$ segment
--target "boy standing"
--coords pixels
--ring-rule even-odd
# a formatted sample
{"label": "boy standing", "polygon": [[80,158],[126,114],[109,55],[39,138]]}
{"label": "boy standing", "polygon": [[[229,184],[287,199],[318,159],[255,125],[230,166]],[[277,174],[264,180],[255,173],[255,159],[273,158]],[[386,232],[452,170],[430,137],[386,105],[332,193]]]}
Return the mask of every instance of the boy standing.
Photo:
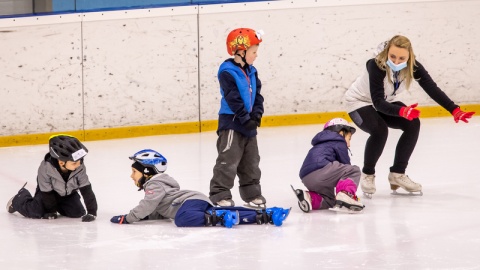
{"label": "boy standing", "polygon": [[266,199],[262,196],[260,182],[261,172],[259,166],[260,159],[256,137],[263,113],[263,98],[260,93],[261,87],[261,82],[258,77],[257,71],[253,65],[256,58],[259,45],[262,41],[260,33],[248,28],[238,28],[229,33],[226,43],[228,52],[233,58],[228,59],[221,64],[218,73],[218,77],[220,85],[221,105],[219,113],[217,146],[218,156],[213,171],[213,176],[210,183],[210,199],[215,205],[226,207],[235,205],[230,191],[234,184],[235,177],[238,176],[240,196],[250,207],[259,208],[265,208]]}
{"label": "boy standing", "polygon": [[167,168],[167,161],[165,157],[156,151],[149,149],[145,149],[136,153],[129,158],[133,160],[131,177],[137,187],[145,192],[145,196],[136,207],[127,214],[112,217],[110,222],[120,224],[128,224],[144,220],[161,219],[174,219],[175,225],[179,227],[195,227],[220,225],[230,228],[235,225],[240,224],[266,224],[270,223],[280,227],[288,215],[291,209],[284,209],[276,207],[259,210],[255,210],[242,207],[214,207],[206,195],[197,191],[185,190],[181,190],[178,182],[169,175],[164,173]]}
{"label": "boy standing", "polygon": [[[49,137],[49,153],[47,153],[38,170],[37,182],[38,183],[34,197],[31,196],[30,192],[23,187],[7,204],[7,212],[12,213],[17,211],[25,217],[34,218],[57,219],[57,212],[64,216],[75,218],[82,217],[82,222],[88,222],[96,220],[97,210],[97,202],[87,175],[85,166],[83,160],[89,150],[76,138],[69,135],[60,134]],[[87,210],[87,214],[80,200],[79,189],[81,193]]]}
{"label": "boy standing", "polygon": [[355,212],[362,211],[364,207],[355,194],[360,180],[361,173],[359,167],[350,164],[350,158],[348,155],[351,137],[356,131],[344,118],[335,118],[326,123],[323,131],[319,132],[312,140],[312,147],[308,153],[304,161],[299,174],[303,184],[308,188],[308,192],[300,189],[295,190],[292,186],[299,201],[299,205],[302,211],[307,212],[311,210],[331,208],[335,206],[334,210],[344,209],[348,212]]}

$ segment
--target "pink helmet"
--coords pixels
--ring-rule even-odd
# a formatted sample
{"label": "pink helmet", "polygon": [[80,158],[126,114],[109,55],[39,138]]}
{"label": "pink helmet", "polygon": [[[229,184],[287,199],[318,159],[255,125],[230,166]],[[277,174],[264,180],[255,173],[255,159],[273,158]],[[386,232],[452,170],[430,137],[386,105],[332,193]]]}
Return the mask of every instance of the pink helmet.
{"label": "pink helmet", "polygon": [[347,130],[348,132],[352,133],[352,136],[356,131],[356,129],[348,123],[345,119],[341,118],[334,118],[327,122],[324,126],[324,130],[330,130],[335,132],[339,132],[343,129]]}

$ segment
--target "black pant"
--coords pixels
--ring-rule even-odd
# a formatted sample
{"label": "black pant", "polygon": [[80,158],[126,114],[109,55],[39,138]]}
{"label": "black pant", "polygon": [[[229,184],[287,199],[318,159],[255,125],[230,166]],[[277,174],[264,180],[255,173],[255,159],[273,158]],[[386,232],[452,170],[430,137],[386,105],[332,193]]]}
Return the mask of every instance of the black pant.
{"label": "black pant", "polygon": [[[384,149],[388,135],[388,128],[401,129],[403,132],[396,146],[395,157],[393,165],[389,170],[392,172],[404,174],[410,158],[418,139],[420,128],[420,122],[418,118],[411,121],[399,116],[390,116],[377,111],[371,106],[366,106],[350,113],[349,114],[354,123],[362,130],[371,135],[366,142],[364,157],[364,165],[362,172],[366,174],[375,174],[375,167]],[[400,102],[394,102],[399,105],[404,106],[406,105]]]}
{"label": "black pant", "polygon": [[[29,191],[24,188],[21,189],[15,197],[12,202],[14,209],[24,216],[31,218],[42,218],[44,214],[46,214],[42,201],[42,191],[41,193],[38,187],[37,187],[34,198],[32,197]],[[57,204],[57,208],[58,212],[63,216],[71,217],[76,218],[80,217],[86,214],[85,209],[80,200],[80,196],[76,190],[71,194],[63,197],[55,193]]]}

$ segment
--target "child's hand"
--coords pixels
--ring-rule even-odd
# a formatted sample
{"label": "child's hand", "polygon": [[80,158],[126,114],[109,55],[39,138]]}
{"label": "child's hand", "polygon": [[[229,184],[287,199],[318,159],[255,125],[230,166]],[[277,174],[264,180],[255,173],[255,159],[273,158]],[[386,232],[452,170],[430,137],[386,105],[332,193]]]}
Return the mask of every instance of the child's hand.
{"label": "child's hand", "polygon": [[43,215],[42,219],[57,219],[57,213],[47,213]]}
{"label": "child's hand", "polygon": [[256,128],[258,125],[259,124],[255,121],[251,119],[249,119],[244,125],[244,127],[248,130],[252,130],[256,129]]}
{"label": "child's hand", "polygon": [[122,224],[129,224],[126,219],[127,215],[118,215],[120,216],[116,216],[112,217],[110,221],[113,223]]}
{"label": "child's hand", "polygon": [[82,222],[90,222],[95,220],[96,218],[95,216],[90,214],[85,214],[87,215],[82,216]]}
{"label": "child's hand", "polygon": [[250,118],[256,122],[257,122],[257,126],[260,127],[261,125],[261,121],[262,115],[257,113],[257,114],[250,113]]}

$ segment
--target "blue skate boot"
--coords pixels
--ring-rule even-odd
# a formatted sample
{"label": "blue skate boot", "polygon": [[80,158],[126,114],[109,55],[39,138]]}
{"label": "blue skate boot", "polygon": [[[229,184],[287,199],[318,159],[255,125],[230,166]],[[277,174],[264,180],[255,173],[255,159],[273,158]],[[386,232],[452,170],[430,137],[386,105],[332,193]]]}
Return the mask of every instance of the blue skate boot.
{"label": "blue skate boot", "polygon": [[257,224],[264,224],[268,223],[273,224],[276,226],[281,226],[283,223],[287,218],[291,210],[291,208],[286,209],[278,207],[271,207],[273,208],[268,208],[264,210],[261,210],[257,211]]}
{"label": "blue skate boot", "polygon": [[223,226],[228,227],[226,228],[231,228],[235,225],[238,225],[240,221],[238,211],[225,210],[217,209],[211,209],[206,212],[205,215],[206,226],[216,226],[218,222],[219,223]]}

